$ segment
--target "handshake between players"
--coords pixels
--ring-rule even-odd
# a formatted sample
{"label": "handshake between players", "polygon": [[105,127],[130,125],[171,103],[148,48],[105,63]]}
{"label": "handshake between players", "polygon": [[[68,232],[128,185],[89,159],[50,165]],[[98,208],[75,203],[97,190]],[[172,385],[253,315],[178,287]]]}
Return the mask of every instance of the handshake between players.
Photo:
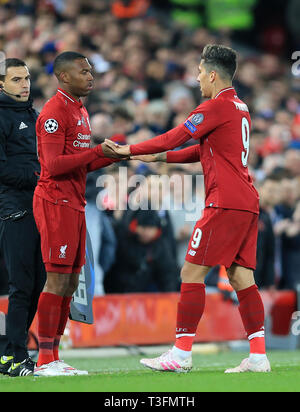
{"label": "handshake between players", "polygon": [[108,139],[105,139],[105,142],[101,144],[103,152],[104,155],[109,158],[118,159],[118,158],[123,159],[129,159],[131,154],[130,151],[130,146],[128,145],[120,145]]}

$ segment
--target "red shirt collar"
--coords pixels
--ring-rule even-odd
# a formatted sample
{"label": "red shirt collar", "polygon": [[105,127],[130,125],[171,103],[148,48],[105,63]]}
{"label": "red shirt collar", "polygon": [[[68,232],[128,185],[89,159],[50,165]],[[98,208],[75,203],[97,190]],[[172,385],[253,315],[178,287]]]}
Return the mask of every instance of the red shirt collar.
{"label": "red shirt collar", "polygon": [[229,91],[232,95],[233,93],[236,94],[236,92],[233,86],[230,87],[228,87],[221,90],[219,92],[214,98],[215,99],[219,97],[219,96],[223,96],[225,92],[226,95]]}
{"label": "red shirt collar", "polygon": [[74,104],[80,108],[83,107],[83,104],[81,100],[75,100],[73,96],[72,96],[67,92],[64,89],[60,88],[59,87],[57,91],[59,95],[66,98]]}

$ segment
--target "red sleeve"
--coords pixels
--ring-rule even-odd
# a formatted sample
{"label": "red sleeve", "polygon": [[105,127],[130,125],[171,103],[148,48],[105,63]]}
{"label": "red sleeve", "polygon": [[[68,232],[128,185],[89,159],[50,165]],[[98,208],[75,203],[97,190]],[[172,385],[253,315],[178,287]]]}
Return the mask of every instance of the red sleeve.
{"label": "red sleeve", "polygon": [[167,163],[190,163],[199,162],[200,160],[200,149],[198,144],[197,144],[190,147],[181,150],[175,151],[171,151],[167,152]]}
{"label": "red sleeve", "polygon": [[192,138],[197,140],[206,135],[212,131],[224,121],[223,117],[220,112],[221,109],[218,100],[211,99],[203,103],[195,110],[183,124],[185,130]]}
{"label": "red sleeve", "polygon": [[47,143],[49,144],[43,144],[43,155],[46,168],[53,177],[69,173],[75,169],[85,166],[94,161],[99,160],[103,161],[106,160],[105,158],[99,159],[99,156],[103,155],[101,146],[97,146],[96,148],[87,150],[82,153],[70,155],[62,155],[61,153],[63,152],[64,146],[59,146]]}
{"label": "red sleeve", "polygon": [[179,125],[179,126],[166,133],[153,138],[147,141],[139,143],[134,145],[130,145],[130,149],[131,155],[137,155],[152,154],[164,152],[168,150],[172,150],[180,146],[190,140],[190,136],[184,129],[183,125]]}
{"label": "red sleeve", "polygon": [[102,158],[99,158],[95,160],[87,165],[87,172],[91,172],[105,167],[117,162],[119,162],[123,159]]}

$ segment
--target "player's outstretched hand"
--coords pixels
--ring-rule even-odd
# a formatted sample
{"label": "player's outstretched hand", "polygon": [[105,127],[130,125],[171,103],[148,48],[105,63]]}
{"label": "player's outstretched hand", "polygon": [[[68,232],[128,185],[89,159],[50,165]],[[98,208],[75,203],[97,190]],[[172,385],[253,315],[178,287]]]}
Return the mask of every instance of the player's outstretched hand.
{"label": "player's outstretched hand", "polygon": [[109,145],[105,142],[101,144],[102,149],[104,156],[108,158],[119,159],[129,159],[129,156],[123,155],[118,153]]}
{"label": "player's outstretched hand", "polygon": [[120,157],[105,143],[102,143],[101,146],[104,156],[108,158],[112,158],[115,159]]}
{"label": "player's outstretched hand", "polygon": [[128,145],[119,145],[112,141],[108,139],[105,139],[105,143],[108,147],[110,149],[117,155],[117,157],[121,158],[130,156],[130,146]]}

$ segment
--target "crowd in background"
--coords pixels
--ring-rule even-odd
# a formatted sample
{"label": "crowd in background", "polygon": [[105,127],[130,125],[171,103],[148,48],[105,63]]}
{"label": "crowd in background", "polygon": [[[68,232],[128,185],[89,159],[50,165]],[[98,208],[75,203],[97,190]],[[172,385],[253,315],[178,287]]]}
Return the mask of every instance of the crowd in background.
{"label": "crowd in background", "polygon": [[[249,168],[261,198],[256,278],[259,288],[294,288],[300,281],[300,76],[292,72],[291,50],[297,47],[298,24],[293,23],[298,10],[296,2],[272,2],[273,12],[268,15],[268,25],[261,14],[268,2],[250,1],[235,1],[234,10],[240,9],[246,19],[234,19],[223,28],[224,21],[218,22],[224,14],[215,16],[212,12],[218,5],[218,0],[153,1],[135,0],[122,1],[94,0],[28,0],[18,1],[0,0],[0,48],[9,57],[16,57],[26,61],[32,75],[32,93],[35,109],[41,110],[46,101],[56,93],[57,82],[52,72],[55,55],[66,50],[76,50],[87,56],[94,67],[95,87],[85,102],[90,115],[93,145],[108,137],[121,144],[130,144],[147,140],[180,124],[202,100],[197,80],[198,68],[202,48],[209,43],[219,43],[233,47],[239,52],[239,67],[234,83],[238,95],[248,105],[252,119],[251,147],[249,159]],[[87,183],[87,226],[93,243],[96,275],[96,294],[155,291],[176,291],[179,287],[179,275],[188,242],[196,220],[200,218],[204,202],[203,181],[195,178],[202,173],[200,163],[177,165],[131,161],[112,166],[89,175]],[[102,174],[113,176],[119,191],[120,177],[119,166],[126,167],[128,176],[143,175],[147,181],[154,175],[183,176],[191,176],[192,198],[201,209],[196,219],[187,222],[185,203],[182,208],[165,207],[165,198],[171,199],[172,206],[183,200],[177,198],[174,188],[156,195],[161,196],[159,210],[123,210],[109,198],[107,188],[96,187]],[[0,292],[5,293],[5,264],[1,261]],[[126,205],[129,192],[120,200]],[[244,27],[238,27],[235,21],[244,21]],[[193,15],[186,19],[186,12],[193,10]]]}

